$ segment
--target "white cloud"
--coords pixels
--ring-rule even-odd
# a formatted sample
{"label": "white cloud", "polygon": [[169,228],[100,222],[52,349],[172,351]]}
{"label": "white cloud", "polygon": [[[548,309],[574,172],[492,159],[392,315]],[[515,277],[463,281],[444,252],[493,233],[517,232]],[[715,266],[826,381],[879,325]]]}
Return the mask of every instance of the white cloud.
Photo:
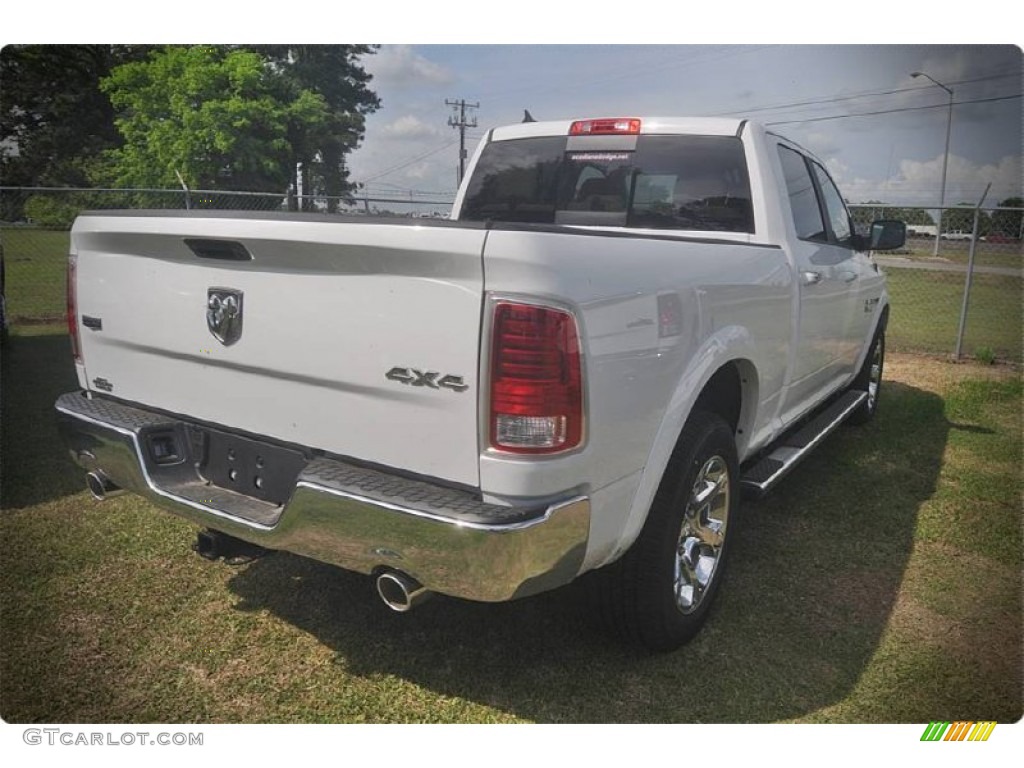
{"label": "white cloud", "polygon": [[[830,132],[813,130],[805,133],[800,137],[800,143],[804,146],[811,152],[821,158],[834,158],[835,155],[839,154],[842,148],[834,133]],[[834,173],[830,164],[837,161],[829,160],[825,163],[829,166],[829,171]]]}
{"label": "white cloud", "polygon": [[374,85],[407,87],[425,84],[438,85],[446,85],[455,81],[454,73],[445,67],[429,60],[406,45],[385,45],[380,48],[376,55],[365,60],[367,68],[374,76]]}
{"label": "white cloud", "polygon": [[[961,48],[951,47],[943,50],[937,55],[931,55],[924,60],[923,65],[919,71],[925,72],[936,80],[946,83],[966,79],[984,69],[984,65],[979,66],[979,51],[968,48]],[[924,80],[917,80],[918,85],[925,85]]]}
{"label": "white cloud", "polygon": [[442,129],[435,125],[425,122],[414,115],[405,115],[380,128],[381,136],[405,140],[437,137],[442,135]]}
{"label": "white cloud", "polygon": [[[883,181],[860,178],[847,180],[843,178],[845,167],[830,165],[830,170],[837,173],[837,182],[848,199],[854,202],[877,200],[893,203],[924,205],[937,205],[940,198],[943,155],[926,161],[902,160],[893,178]],[[1005,156],[997,163],[979,164],[952,154],[949,160],[946,189],[946,204],[976,203],[984,192],[987,184],[992,185],[985,202],[986,207],[993,206],[1003,199],[1022,196],[1022,159],[1020,155]]]}
{"label": "white cloud", "polygon": [[404,174],[407,179],[421,181],[430,177],[437,171],[432,163],[421,162],[406,169]]}
{"label": "white cloud", "polygon": [[[1005,156],[998,163],[980,165],[953,154],[949,160],[946,200],[950,205],[965,202],[976,202],[984,192],[986,185],[992,184],[986,203],[993,203],[1010,196],[1019,196],[1021,192],[1021,156]],[[930,181],[936,189],[941,182],[941,156],[925,162],[907,160],[901,161],[898,179],[912,189],[927,185]]]}
{"label": "white cloud", "polygon": [[841,180],[847,177],[849,173],[849,167],[834,157],[824,160],[825,166],[828,172],[838,184],[842,185]]}

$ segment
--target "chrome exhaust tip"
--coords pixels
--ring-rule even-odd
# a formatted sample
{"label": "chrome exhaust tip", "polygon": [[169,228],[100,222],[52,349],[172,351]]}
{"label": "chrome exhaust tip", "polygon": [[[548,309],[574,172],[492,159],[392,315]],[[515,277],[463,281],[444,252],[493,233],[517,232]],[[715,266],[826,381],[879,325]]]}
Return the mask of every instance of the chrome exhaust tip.
{"label": "chrome exhaust tip", "polygon": [[99,471],[94,471],[87,473],[86,478],[87,487],[94,498],[99,501],[123,494],[125,491],[111,481],[106,475]]}
{"label": "chrome exhaust tip", "polygon": [[392,610],[398,612],[408,612],[433,594],[417,581],[406,574],[396,571],[389,570],[381,573],[377,576],[376,583],[377,592],[384,603]]}

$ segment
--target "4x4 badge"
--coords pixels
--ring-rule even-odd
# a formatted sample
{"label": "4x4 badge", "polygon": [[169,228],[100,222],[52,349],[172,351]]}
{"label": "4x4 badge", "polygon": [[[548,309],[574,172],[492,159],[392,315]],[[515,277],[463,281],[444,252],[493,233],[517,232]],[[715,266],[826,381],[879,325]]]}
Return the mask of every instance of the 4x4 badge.
{"label": "4x4 badge", "polygon": [[206,313],[208,327],[212,335],[226,347],[238,341],[242,333],[243,323],[243,294],[240,290],[225,288],[209,288]]}
{"label": "4x4 badge", "polygon": [[457,392],[465,392],[470,386],[465,384],[462,376],[447,374],[442,376],[439,372],[431,371],[422,371],[414,368],[394,367],[384,375],[387,379],[415,387],[426,387],[432,389],[447,389]]}

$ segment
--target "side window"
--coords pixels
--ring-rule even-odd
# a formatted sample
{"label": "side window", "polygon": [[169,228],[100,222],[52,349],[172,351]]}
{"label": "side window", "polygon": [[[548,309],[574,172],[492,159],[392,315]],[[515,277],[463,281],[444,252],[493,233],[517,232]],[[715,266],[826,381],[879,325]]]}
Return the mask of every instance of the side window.
{"label": "side window", "polygon": [[833,235],[838,244],[849,245],[852,232],[849,214],[844,202],[837,188],[825,170],[817,163],[811,162],[819,185],[821,189],[829,221]]}
{"label": "side window", "polygon": [[824,222],[812,179],[803,156],[787,147],[779,145],[779,152],[797,236],[799,239],[822,241],[828,240]]}

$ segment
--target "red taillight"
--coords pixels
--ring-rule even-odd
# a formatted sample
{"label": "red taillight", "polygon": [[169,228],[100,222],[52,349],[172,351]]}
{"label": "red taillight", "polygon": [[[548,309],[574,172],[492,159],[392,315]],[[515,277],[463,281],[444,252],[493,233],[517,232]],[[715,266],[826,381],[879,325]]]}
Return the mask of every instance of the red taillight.
{"label": "red taillight", "polygon": [[641,127],[641,120],[633,118],[606,118],[602,119],[576,121],[571,124],[569,133],[571,136],[592,135],[639,134]]}
{"label": "red taillight", "polygon": [[82,363],[81,349],[78,330],[77,305],[77,282],[76,277],[77,257],[69,254],[67,265],[66,298],[68,331],[71,342],[72,352],[76,363]]}
{"label": "red taillight", "polygon": [[576,320],[571,313],[553,308],[500,301],[494,309],[491,356],[490,409],[490,446],[497,450],[516,453],[544,454],[568,450],[579,445],[583,437],[582,371]]}

